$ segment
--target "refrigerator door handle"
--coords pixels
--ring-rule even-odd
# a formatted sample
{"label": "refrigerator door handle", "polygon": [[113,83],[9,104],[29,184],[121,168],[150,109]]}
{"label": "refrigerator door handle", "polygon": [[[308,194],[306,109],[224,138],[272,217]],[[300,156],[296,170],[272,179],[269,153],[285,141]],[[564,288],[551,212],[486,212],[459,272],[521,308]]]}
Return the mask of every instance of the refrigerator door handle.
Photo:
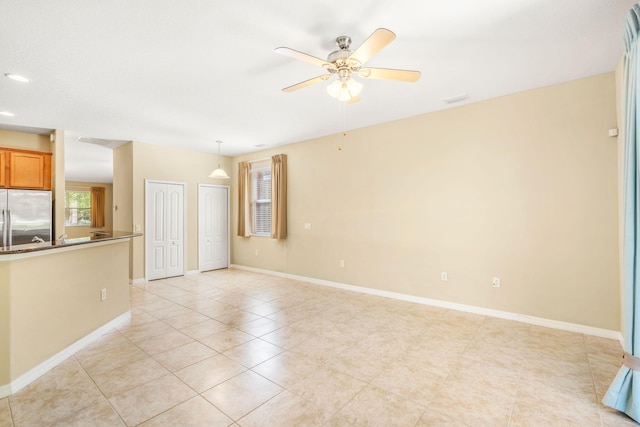
{"label": "refrigerator door handle", "polygon": [[2,231],[1,229],[2,237],[2,246],[5,247],[6,247],[7,240],[6,235],[7,224],[6,223],[6,211],[4,208],[2,211]]}
{"label": "refrigerator door handle", "polygon": [[6,213],[7,211],[6,228],[6,234],[8,237],[8,245],[12,247],[12,225],[11,210],[7,208]]}

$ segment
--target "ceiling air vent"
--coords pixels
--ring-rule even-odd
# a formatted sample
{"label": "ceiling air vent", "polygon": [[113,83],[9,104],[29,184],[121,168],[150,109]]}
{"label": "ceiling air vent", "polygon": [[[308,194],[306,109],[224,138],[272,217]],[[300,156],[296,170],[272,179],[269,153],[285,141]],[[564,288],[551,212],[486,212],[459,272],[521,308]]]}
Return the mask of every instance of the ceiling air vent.
{"label": "ceiling air vent", "polygon": [[460,102],[469,99],[469,98],[468,94],[462,94],[460,95],[459,95],[448,98],[443,99],[443,102],[447,104],[450,104]]}
{"label": "ceiling air vent", "polygon": [[86,137],[78,137],[76,141],[83,143],[88,143],[101,146],[110,149],[114,149],[131,141],[126,140],[118,140],[106,139]]}

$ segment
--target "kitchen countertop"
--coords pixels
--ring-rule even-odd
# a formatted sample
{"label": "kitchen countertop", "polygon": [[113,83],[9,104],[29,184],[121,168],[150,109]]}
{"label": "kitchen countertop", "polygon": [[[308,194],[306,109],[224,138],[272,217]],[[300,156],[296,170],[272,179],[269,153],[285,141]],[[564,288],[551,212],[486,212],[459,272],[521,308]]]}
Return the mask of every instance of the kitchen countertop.
{"label": "kitchen countertop", "polygon": [[142,233],[129,232],[125,231],[109,231],[105,232],[93,232],[90,236],[67,239],[62,243],[58,241],[57,242],[33,243],[0,248],[0,255],[20,254],[39,251],[52,250],[73,246],[84,245],[99,242],[142,236]]}

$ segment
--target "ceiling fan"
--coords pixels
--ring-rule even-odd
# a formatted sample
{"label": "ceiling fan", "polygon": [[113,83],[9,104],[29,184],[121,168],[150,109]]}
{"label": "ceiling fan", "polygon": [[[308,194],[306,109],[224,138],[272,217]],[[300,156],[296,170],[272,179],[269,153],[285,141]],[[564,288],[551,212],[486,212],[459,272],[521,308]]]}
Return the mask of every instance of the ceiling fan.
{"label": "ceiling fan", "polygon": [[329,54],[326,60],[286,47],[275,48],[276,53],[325,68],[330,73],[321,75],[282,89],[285,92],[292,92],[329,79],[334,73],[339,78],[328,86],[327,90],[330,95],[341,101],[356,102],[359,98],[359,94],[362,88],[362,84],[353,79],[354,75],[365,78],[392,80],[415,82],[420,78],[420,71],[380,68],[362,67],[364,63],[380,51],[397,37],[393,32],[384,28],[378,28],[354,51],[350,51],[351,38],[347,36],[340,36],[335,39],[339,49]]}

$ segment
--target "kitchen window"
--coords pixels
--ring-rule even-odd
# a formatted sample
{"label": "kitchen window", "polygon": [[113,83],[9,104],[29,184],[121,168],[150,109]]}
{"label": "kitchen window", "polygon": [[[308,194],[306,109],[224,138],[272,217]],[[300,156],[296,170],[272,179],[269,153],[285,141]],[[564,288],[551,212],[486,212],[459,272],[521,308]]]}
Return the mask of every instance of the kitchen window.
{"label": "kitchen window", "polygon": [[252,234],[259,236],[270,236],[271,230],[271,170],[270,165],[264,166],[260,165],[251,166],[251,206],[252,228]]}
{"label": "kitchen window", "polygon": [[65,190],[65,226],[91,226],[91,192],[88,188],[87,190]]}

